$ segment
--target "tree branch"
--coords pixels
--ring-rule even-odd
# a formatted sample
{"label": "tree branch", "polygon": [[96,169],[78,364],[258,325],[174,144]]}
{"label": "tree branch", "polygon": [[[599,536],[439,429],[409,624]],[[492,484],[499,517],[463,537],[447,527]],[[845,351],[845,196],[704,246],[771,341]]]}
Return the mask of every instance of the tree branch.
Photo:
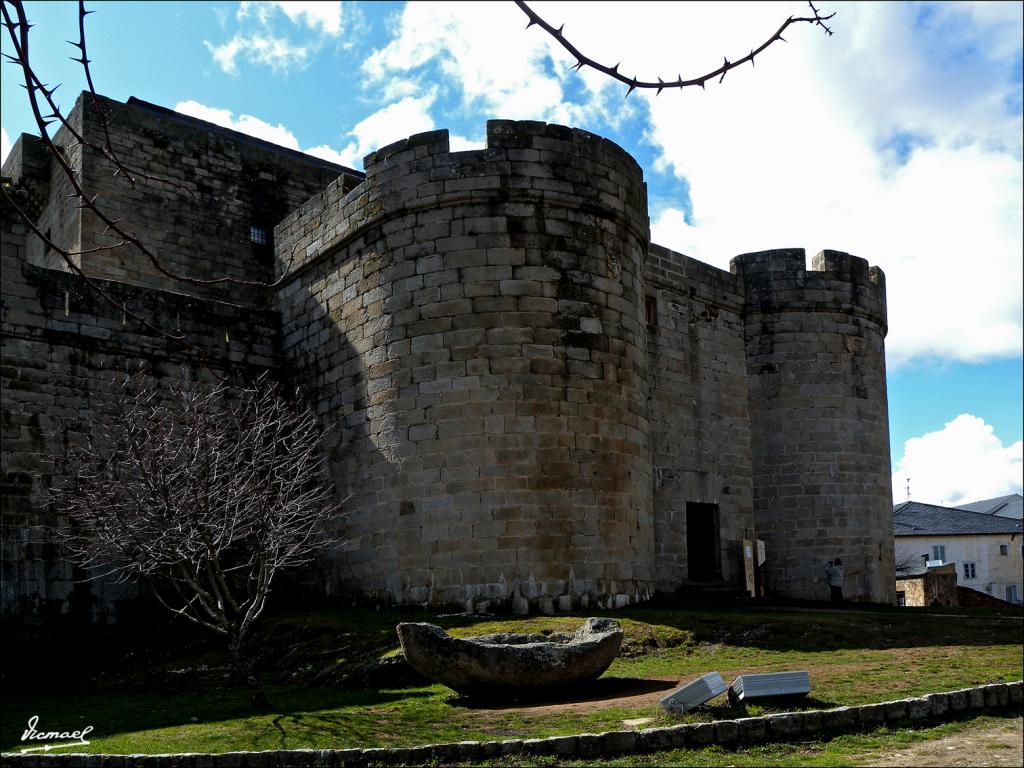
{"label": "tree branch", "polygon": [[551,36],[578,61],[573,68],[578,71],[586,66],[596,70],[628,86],[627,97],[636,89],[657,89],[657,96],[665,89],[699,86],[703,89],[707,81],[718,77],[721,84],[727,72],[749,62],[753,65],[755,57],[777,41],[785,41],[782,35],[791,25],[798,23],[809,23],[823,28],[828,35],[833,35],[832,31],[824,22],[832,18],[836,13],[822,16],[812,2],[808,2],[814,17],[790,17],[780,26],[776,32],[757,48],[752,50],[748,54],[733,61],[725,58],[722,66],[703,75],[685,80],[679,74],[675,80],[665,80],[660,77],[655,81],[645,81],[623,75],[618,71],[619,63],[612,67],[602,64],[580,52],[563,34],[564,24],[556,28],[541,17],[522,0],[515,0],[516,5],[526,14],[529,20],[527,28],[536,24]]}

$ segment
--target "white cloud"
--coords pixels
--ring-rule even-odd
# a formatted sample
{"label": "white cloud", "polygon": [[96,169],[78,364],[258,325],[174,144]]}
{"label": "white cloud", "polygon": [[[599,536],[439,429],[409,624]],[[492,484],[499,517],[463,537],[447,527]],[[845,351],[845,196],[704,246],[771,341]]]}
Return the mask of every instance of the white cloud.
{"label": "white cloud", "polygon": [[[551,45],[550,39],[536,29],[524,33],[525,15],[512,4],[482,3],[407,3],[397,19],[394,39],[365,60],[363,68],[374,87],[396,90],[405,87],[409,74],[431,66],[437,69],[435,76],[456,86],[465,109],[478,109],[488,116],[510,119],[537,119],[584,126],[592,118],[603,114],[606,118],[618,119],[634,110],[633,104],[617,105],[614,110],[604,103],[605,92],[610,83],[604,78],[583,78],[584,94],[574,101],[562,85],[579,78],[569,69],[570,55]],[[611,17],[598,3],[582,14],[577,6],[574,11],[579,27],[595,27]],[[548,4],[545,9],[557,15],[567,11],[573,4]]]}
{"label": "white cloud", "polygon": [[968,414],[961,414],[937,431],[906,440],[904,454],[893,474],[893,498],[898,501],[905,500],[907,479],[910,484],[912,501],[953,506],[977,500],[1022,492],[1022,441],[1005,446],[984,419]]}
{"label": "white cloud", "polygon": [[[919,357],[969,361],[1022,354],[1022,223],[1021,120],[1019,109],[1008,109],[1021,87],[1008,73],[1020,51],[1020,27],[987,17],[1020,16],[1019,4],[1004,11],[894,4],[840,5],[831,39],[808,26],[791,29],[790,44],[770,47],[756,65],[728,73],[724,84],[659,98],[643,95],[651,109],[648,139],[659,153],[657,168],[687,181],[692,212],[684,221],[684,199],[652,200],[654,241],[727,269],[730,257],[746,251],[804,245],[810,254],[827,247],[859,254],[886,271],[889,303],[888,360],[894,366]],[[713,33],[719,28],[754,45],[780,9],[754,7],[740,14],[730,5],[720,13],[737,16],[737,27],[704,16],[704,34],[679,40],[676,49],[713,62],[712,50],[736,50]],[[624,35],[625,52],[664,68],[666,60],[656,61],[665,27],[682,31],[683,25],[660,24],[643,46]],[[956,29],[956,35],[921,32],[921,25]],[[702,71],[696,62],[682,73]],[[930,7],[935,17],[919,17]],[[1005,58],[992,64],[999,50]]]}
{"label": "white cloud", "polygon": [[12,147],[12,144],[5,128],[0,127],[0,164],[6,161]]}
{"label": "white cloud", "polygon": [[238,73],[237,61],[239,57],[252,63],[270,67],[274,72],[283,73],[295,68],[301,68],[307,64],[310,52],[306,46],[293,44],[285,38],[262,34],[243,35],[237,33],[228,42],[218,46],[206,41],[204,43],[218,65],[225,73],[233,75]]}
{"label": "white cloud", "polygon": [[388,144],[408,137],[413,134],[433,130],[434,122],[428,111],[437,97],[437,90],[433,89],[421,97],[408,96],[377,111],[355,125],[349,133],[355,137],[355,141],[349,143],[340,153],[342,163],[351,167],[361,168],[363,159],[368,153]]}
{"label": "white cloud", "polygon": [[254,116],[242,114],[236,120],[230,110],[206,106],[193,100],[188,100],[175,105],[174,110],[200,119],[262,139],[287,148],[299,150],[299,143],[293,133],[283,125],[272,125]]}
{"label": "white cloud", "polygon": [[[276,73],[284,73],[307,66],[313,54],[320,49],[326,37],[337,38],[344,28],[341,2],[278,2],[246,0],[240,3],[236,17],[242,29],[234,34],[230,40],[220,45],[204,41],[216,64],[227,74],[237,75],[239,59],[250,63],[269,67]],[[294,41],[277,29],[275,23],[278,14],[284,14],[304,35],[304,40]]]}
{"label": "white cloud", "polygon": [[240,4],[237,16],[240,20],[252,16],[258,18],[261,23],[269,24],[274,11],[281,11],[293,22],[305,25],[311,29],[333,37],[339,35],[342,30],[343,7],[341,1],[318,1],[304,2],[297,0],[258,2],[244,0]]}
{"label": "white cloud", "polygon": [[311,155],[337,164],[346,165],[351,167],[351,163],[347,162],[341,152],[327,145],[320,145],[301,150],[306,154]]}
{"label": "white cloud", "polygon": [[486,144],[484,139],[475,140],[459,135],[450,135],[449,140],[449,147],[452,152],[476,150],[484,149]]}

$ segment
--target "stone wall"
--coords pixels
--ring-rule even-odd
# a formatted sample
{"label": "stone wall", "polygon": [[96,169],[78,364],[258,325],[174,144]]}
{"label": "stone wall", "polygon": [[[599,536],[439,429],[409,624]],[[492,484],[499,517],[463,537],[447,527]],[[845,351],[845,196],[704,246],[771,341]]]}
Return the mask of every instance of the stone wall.
{"label": "stone wall", "polygon": [[[651,427],[656,562],[659,588],[670,592],[684,582],[738,585],[743,582],[742,539],[754,539],[751,456],[744,346],[742,285],[736,276],[656,245],[650,245],[646,262],[650,387],[649,416]],[[716,504],[719,514],[718,573],[689,573],[686,514],[688,503]]]}
{"label": "stone wall", "polygon": [[953,562],[942,566],[928,568],[926,573],[896,580],[896,592],[904,592],[904,606],[909,607],[951,606],[960,605],[959,601],[956,566]]}
{"label": "stone wall", "polygon": [[[134,188],[99,151],[72,148],[67,128],[56,139],[80,160],[85,185],[173,268],[200,278],[280,279],[276,289],[195,285],[163,278],[135,252],[118,249],[82,254],[81,266],[133,310],[187,336],[210,356],[214,370],[278,368],[303,390],[329,432],[329,463],[349,514],[340,532],[346,543],[306,572],[308,587],[331,595],[347,589],[379,601],[544,611],[617,606],[693,583],[737,587],[742,584],[741,539],[766,538],[770,591],[788,597],[826,599],[825,561],[844,558],[851,598],[893,602],[891,507],[883,342],[885,331],[884,276],[861,259],[826,250],[807,271],[802,250],[741,255],[729,274],[650,243],[642,169],[620,147],[584,131],[530,122],[491,121],[487,149],[451,153],[446,131],[419,134],[368,155],[366,176],[142,102],[101,100],[119,157],[173,183],[137,177]],[[51,547],[35,545],[39,511],[32,504],[31,453],[61,415],[89,418],[112,394],[113,375],[144,361],[163,379],[199,362],[194,352],[144,329],[89,291],[4,212],[4,438],[12,469],[4,478],[6,528],[4,609],[67,610],[71,578]],[[66,181],[31,136],[20,138],[3,172],[55,241],[74,249],[108,242],[93,214],[77,212]],[[104,130],[89,96],[81,97],[70,119],[94,143]],[[250,226],[277,222],[266,247],[253,247]]]}
{"label": "stone wall", "polygon": [[[156,254],[167,271],[200,280],[214,280],[225,276],[250,281],[270,281],[274,272],[272,229],[284,216],[337,178],[350,189],[363,179],[358,172],[134,99],[124,103],[101,97],[98,105],[83,92],[71,114],[73,122],[89,143],[105,147],[105,134],[99,111],[103,109],[114,153],[123,164],[136,171],[133,184],[102,151],[78,147],[81,186],[99,196],[97,203],[111,219],[122,219],[122,225]],[[82,255],[80,263],[85,272],[108,279],[255,306],[265,305],[266,298],[249,287],[229,284],[203,285],[167,278],[134,245]],[[121,242],[114,234],[104,234],[107,225],[89,210],[79,211],[72,205],[50,205],[55,219],[75,227],[81,239],[60,237],[58,243],[87,248]],[[66,194],[71,189],[54,163],[54,187]],[[252,242],[250,227],[263,228],[267,241],[263,246]],[[65,128],[57,136],[62,146],[71,143]],[[52,226],[45,219],[41,226],[44,231]],[[29,257],[36,263],[41,263],[32,252]],[[51,194],[54,204],[62,198]]]}
{"label": "stone wall", "polygon": [[754,509],[759,536],[768,542],[768,589],[784,596],[827,600],[826,562],[841,556],[846,570],[845,597],[884,603],[894,603],[892,509],[884,348],[886,314],[884,274],[862,259],[831,250],[819,253],[807,271],[802,248],[741,255],[732,260],[732,271],[743,280],[745,296],[744,318],[754,474]]}
{"label": "stone wall", "polygon": [[592,134],[541,123],[490,121],[487,150],[450,153],[447,131],[420,134],[366,157],[367,182],[349,193],[334,184],[284,221],[277,230],[278,258],[300,264],[279,293],[286,367],[309,384],[324,423],[335,428],[334,464],[338,482],[352,495],[343,572],[371,594],[406,603],[458,602],[479,608],[500,604],[548,611],[591,604],[618,605],[647,596],[653,589],[653,538],[647,408],[647,361],[642,268],[647,242],[646,196],[640,169],[622,149]]}
{"label": "stone wall", "polygon": [[104,411],[116,406],[125,376],[142,368],[164,387],[180,382],[183,368],[195,379],[210,380],[211,372],[248,378],[260,370],[276,369],[278,320],[276,314],[109,281],[97,281],[98,286],[121,303],[174,332],[183,332],[191,344],[202,350],[204,360],[194,348],[158,336],[108,303],[72,274],[27,263],[26,227],[3,205],[2,246],[3,297],[0,306],[0,407],[2,414],[0,505],[3,535],[0,553],[3,587],[0,608],[6,622],[15,617],[57,628],[63,619],[102,623],[116,619],[119,602],[130,596],[129,590],[101,581],[83,581],[84,574],[72,568],[53,543],[49,530],[62,524],[39,505],[43,456],[62,456],[66,442],[75,442]]}

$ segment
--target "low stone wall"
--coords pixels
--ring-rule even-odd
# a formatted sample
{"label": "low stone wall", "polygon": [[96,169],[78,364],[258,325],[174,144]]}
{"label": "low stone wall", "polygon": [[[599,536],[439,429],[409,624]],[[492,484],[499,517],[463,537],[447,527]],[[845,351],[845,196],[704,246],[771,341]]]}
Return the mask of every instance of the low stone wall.
{"label": "low stone wall", "polygon": [[2,765],[72,768],[78,767],[128,768],[133,765],[148,768],[360,768],[371,765],[415,765],[472,762],[513,755],[590,759],[633,753],[704,747],[715,744],[734,749],[762,743],[814,738],[878,728],[884,725],[903,726],[951,719],[980,712],[1021,706],[1024,701],[1024,681],[982,686],[881,703],[824,710],[813,710],[630,731],[618,731],[547,738],[480,742],[471,741],[406,748],[384,748],[328,750],[285,750],[209,754],[139,755],[26,755],[3,753]]}

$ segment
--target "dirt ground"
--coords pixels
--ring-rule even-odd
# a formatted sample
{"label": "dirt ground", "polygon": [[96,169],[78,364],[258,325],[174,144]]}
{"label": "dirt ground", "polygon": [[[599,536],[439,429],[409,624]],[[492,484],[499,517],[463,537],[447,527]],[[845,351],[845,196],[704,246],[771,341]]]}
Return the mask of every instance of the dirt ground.
{"label": "dirt ground", "polygon": [[857,766],[902,766],[991,766],[1019,768],[1024,765],[1024,718],[1018,717],[987,725],[969,728],[957,734],[926,742],[913,745],[879,755],[866,756],[865,761],[854,761]]}

